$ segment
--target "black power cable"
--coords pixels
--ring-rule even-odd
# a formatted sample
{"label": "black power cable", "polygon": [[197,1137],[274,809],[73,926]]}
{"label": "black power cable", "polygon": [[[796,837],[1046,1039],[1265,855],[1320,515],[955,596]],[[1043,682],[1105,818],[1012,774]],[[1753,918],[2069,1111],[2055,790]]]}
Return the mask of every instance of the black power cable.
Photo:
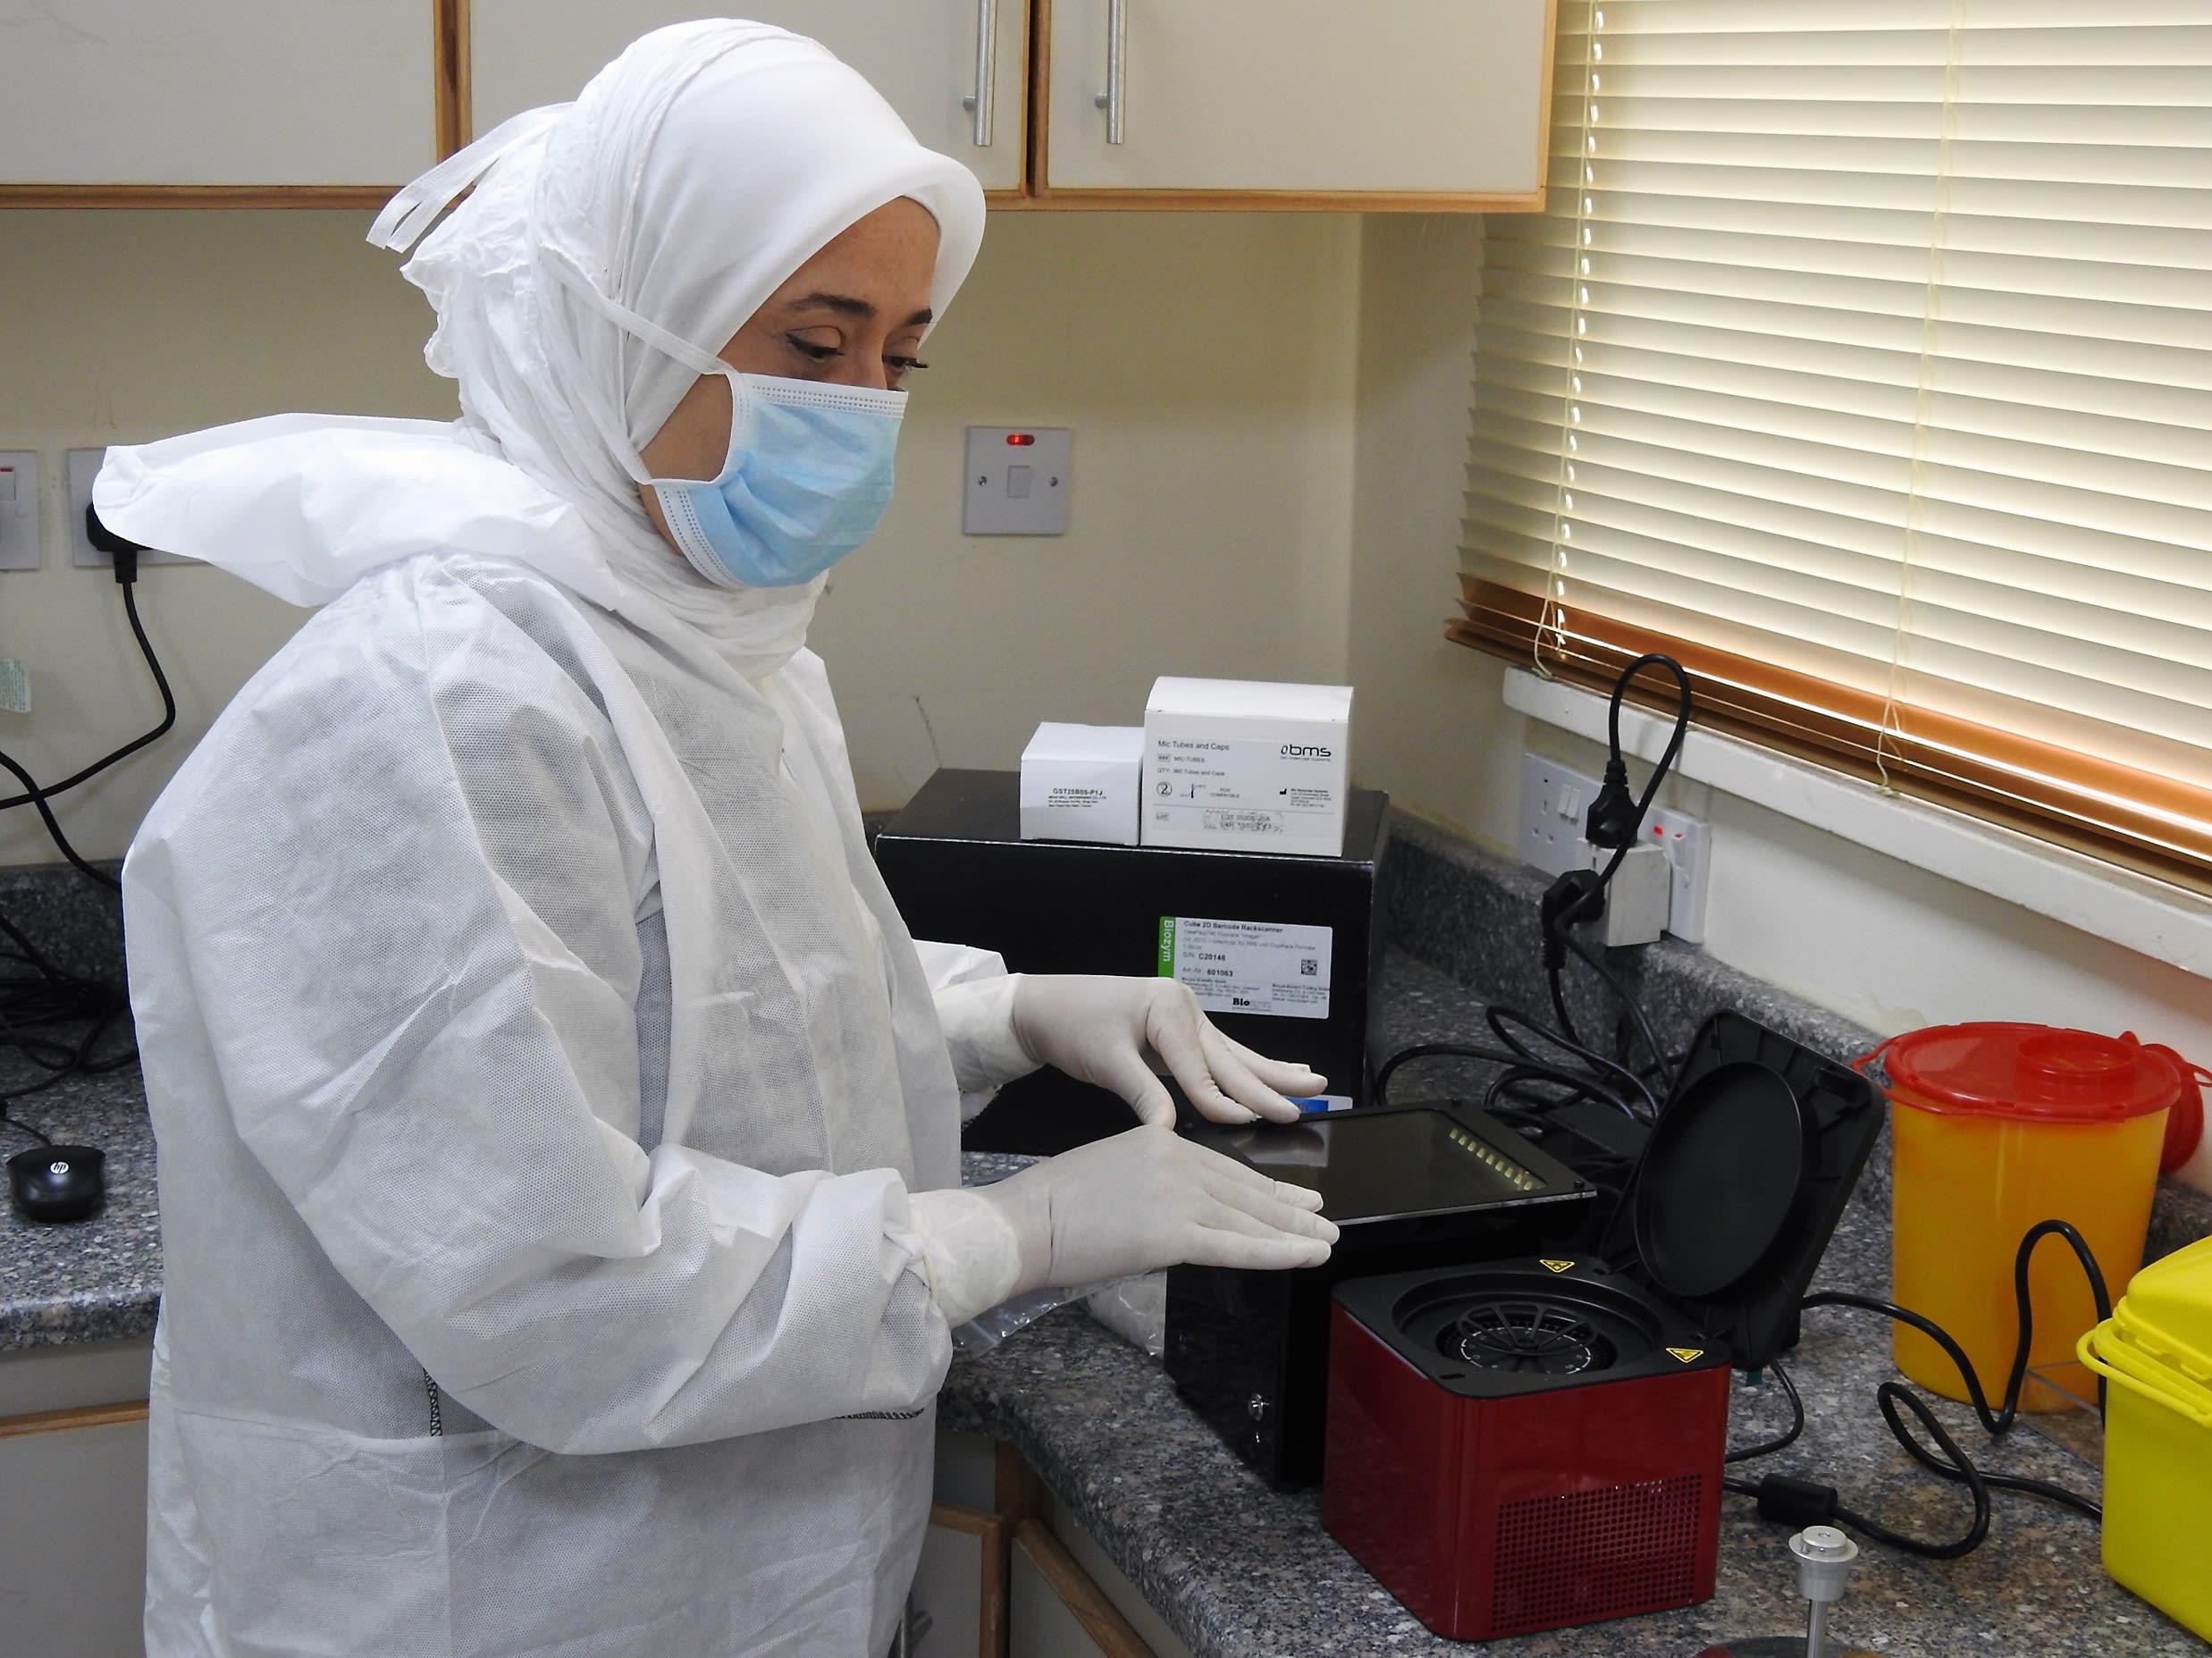
{"label": "black power cable", "polygon": [[[1675,1080],[1677,1057],[1665,1049],[1636,996],[1610,967],[1572,934],[1574,926],[1602,916],[1607,889],[1681,751],[1693,707],[1689,676],[1673,658],[1653,652],[1633,660],[1618,675],[1608,703],[1610,750],[1603,787],[1589,814],[1589,832],[1606,835],[1614,853],[1602,868],[1569,871],[1546,888],[1540,908],[1544,966],[1556,1028],[1510,1006],[1490,1006],[1484,1014],[1496,1046],[1449,1042],[1418,1044],[1389,1056],[1377,1070],[1371,1095],[1375,1104],[1385,1102],[1390,1080],[1402,1064],[1452,1056],[1501,1066],[1483,1097],[1482,1107],[1511,1126],[1540,1133],[1552,1113],[1571,1104],[1594,1101],[1645,1125],[1655,1121]],[[1619,728],[1622,705],[1636,676],[1656,667],[1674,677],[1678,692],[1674,728],[1639,799],[1630,795]],[[1586,964],[1619,1001],[1627,1022],[1649,1050],[1649,1064],[1636,1067],[1624,1039],[1620,1056],[1607,1056],[1580,1035],[1567,1003],[1563,974],[1570,953]],[[1577,1165],[1619,1205],[1633,1167],[1633,1159],[1594,1144]]]}
{"label": "black power cable", "polygon": [[81,856],[67,837],[50,805],[52,799],[87,782],[164,736],[175,724],[178,710],[173,692],[144,627],[134,596],[140,553],[149,550],[108,530],[88,504],[85,513],[87,534],[93,547],[109,554],[131,631],[162,698],[163,719],[147,732],[54,785],[42,787],[14,758],[0,751],[0,769],[13,775],[24,792],[0,799],[0,812],[29,804],[36,810],[51,840],[72,868],[97,883],[119,891],[121,882]]}
{"label": "black power cable", "polygon": [[1770,1360],[1767,1368],[1774,1376],[1783,1389],[1791,1408],[1792,1418],[1788,1429],[1771,1441],[1728,1451],[1724,1459],[1725,1463],[1733,1464],[1776,1453],[1794,1443],[1802,1435],[1806,1425],[1806,1415],[1802,1398],[1793,1380],[1779,1361]]}
{"label": "black power cable", "polygon": [[[1726,1488],[1758,1500],[1762,1517],[1789,1525],[1838,1522],[1877,1542],[1926,1559],[1958,1559],[1980,1545],[1989,1529],[1991,1491],[2006,1490],[2055,1502],[2092,1518],[2102,1518],[2099,1504],[2057,1484],[2025,1477],[1991,1473],[1979,1468],[1945,1429],[1918,1394],[1903,1384],[1890,1380],[1876,1388],[1877,1401],[1889,1431],[1913,1461],[1947,1480],[1967,1486],[1973,1514],[1965,1531],[1955,1539],[1932,1542],[1906,1536],[1843,1506],[1836,1488],[1811,1481],[1772,1475],[1758,1483],[1725,1479]],[[2014,1278],[2019,1334],[2000,1405],[1992,1410],[1981,1380],[1965,1351],[1949,1334],[1923,1316],[1880,1299],[1840,1292],[1818,1292],[1802,1299],[1802,1309],[1840,1307],[1875,1312],[1919,1331],[1936,1342],[1956,1367],[1979,1423],[1993,1438],[2006,1435],[2015,1424],[2032,1341],[2032,1308],[2028,1275],[2035,1247],[2048,1236],[2063,1237],[2085,1270],[2099,1321],[2112,1316],[2108,1288],[2082,1234],[2066,1222],[2052,1219],[2039,1223],[2024,1233],[2015,1257]],[[1730,1457],[1731,1462],[1781,1449],[1794,1434],[1772,1444]],[[1933,1450],[1916,1437],[1903,1418],[1908,1411],[1934,1443]],[[2098,1403],[2102,1410],[2105,1388],[2099,1381]]]}
{"label": "black power cable", "polygon": [[164,718],[150,729],[54,785],[40,787],[19,770],[16,774],[27,792],[0,798],[0,811],[19,807],[42,798],[50,800],[87,782],[165,735],[175,724],[178,710],[172,689],[153,648],[138,610],[135,596],[139,554],[148,549],[117,536],[105,527],[88,506],[88,535],[96,548],[110,554],[132,633],[163,701]]}
{"label": "black power cable", "polygon": [[[1636,844],[1659,790],[1679,757],[1692,715],[1693,694],[1688,672],[1673,657],[1653,652],[1631,660],[1616,678],[1608,705],[1608,756],[1600,791],[1585,816],[1585,834],[1594,845],[1613,849],[1601,870],[1573,870],[1557,878],[1546,890],[1540,909],[1543,941],[1543,956],[1552,1009],[1563,1035],[1580,1041],[1565,998],[1563,977],[1569,951],[1593,969],[1632,1017],[1670,1090],[1674,1080],[1672,1067],[1638,1004],[1610,969],[1574,937],[1573,928],[1602,917],[1610,888],[1630,847]],[[1638,675],[1652,668],[1662,669],[1677,681],[1677,710],[1669,739],[1639,797],[1631,795],[1620,734],[1620,718],[1627,694]]]}
{"label": "black power cable", "polygon": [[[105,1073],[136,1062],[135,1049],[96,1060],[103,1041],[128,1008],[122,990],[66,971],[42,954],[15,923],[0,914],[0,1053],[13,1053],[42,1078],[0,1092],[0,1125],[15,1127],[42,1144],[53,1143],[43,1131],[10,1114],[14,1104],[74,1076]],[[64,833],[51,803],[165,736],[177,722],[177,701],[139,615],[135,595],[139,554],[148,549],[109,531],[88,506],[85,525],[90,543],[110,556],[130,629],[161,697],[164,713],[158,723],[134,739],[53,785],[42,786],[13,757],[0,752],[0,768],[16,779],[23,792],[0,798],[0,812],[27,805],[36,810],[50,839],[73,870],[108,890],[120,891],[118,879],[83,857]],[[74,1027],[74,1039],[66,1041],[48,1033],[58,1027]]]}

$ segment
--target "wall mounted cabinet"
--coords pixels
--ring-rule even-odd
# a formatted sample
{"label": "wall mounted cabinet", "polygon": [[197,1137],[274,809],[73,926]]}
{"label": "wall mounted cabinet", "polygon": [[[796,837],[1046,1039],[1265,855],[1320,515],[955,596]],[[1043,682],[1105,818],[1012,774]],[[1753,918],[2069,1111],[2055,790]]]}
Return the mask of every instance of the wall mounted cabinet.
{"label": "wall mounted cabinet", "polygon": [[[736,13],[813,37],[869,79],[924,144],[970,165],[989,191],[1018,197],[1025,183],[1029,21],[1024,0],[747,0]],[[478,134],[522,109],[567,99],[630,41],[654,27],[702,15],[701,8],[674,0],[469,0],[469,108]]]}
{"label": "wall mounted cabinet", "polygon": [[1542,201],[1552,7],[1541,0],[1034,0],[1039,10],[1039,198],[1050,206],[1473,209],[1525,207]]}
{"label": "wall mounted cabinet", "polygon": [[429,0],[191,0],[190,4],[148,4],[147,0],[0,0],[0,198],[23,205],[96,205],[220,200],[314,205],[356,198],[413,176],[438,158],[438,22]]}
{"label": "wall mounted cabinet", "polygon": [[[1542,206],[1554,0],[752,0],[747,13],[816,37],[871,80],[923,142],[971,166],[997,207],[1488,211]],[[0,0],[0,205],[366,205],[520,108],[571,98],[592,73],[641,32],[710,11],[678,0],[199,0],[191,5],[147,5],[144,0]]]}

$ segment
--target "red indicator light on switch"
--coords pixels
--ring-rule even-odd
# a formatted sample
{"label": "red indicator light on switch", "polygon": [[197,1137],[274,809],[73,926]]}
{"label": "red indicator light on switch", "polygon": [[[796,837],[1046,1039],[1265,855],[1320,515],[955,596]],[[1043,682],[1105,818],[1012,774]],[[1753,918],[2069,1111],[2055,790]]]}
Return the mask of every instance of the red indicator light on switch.
{"label": "red indicator light on switch", "polygon": [[1037,440],[1035,434],[1024,433],[1008,433],[1005,442],[1009,446],[1024,447],[1034,445]]}

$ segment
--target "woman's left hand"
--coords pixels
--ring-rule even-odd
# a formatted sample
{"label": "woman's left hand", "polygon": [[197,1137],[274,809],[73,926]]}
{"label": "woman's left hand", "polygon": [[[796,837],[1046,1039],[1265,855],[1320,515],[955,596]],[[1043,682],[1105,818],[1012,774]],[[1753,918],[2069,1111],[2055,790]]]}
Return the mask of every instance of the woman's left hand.
{"label": "woman's left hand", "polygon": [[1223,1035],[1208,1020],[1190,989],[1173,980],[1106,976],[1022,974],[1016,983],[1012,1013],[1013,1035],[1032,1059],[1121,1095],[1146,1124],[1174,1125],[1173,1098],[1155,1072],[1171,1073],[1199,1114],[1216,1123],[1244,1124],[1261,1116],[1277,1122],[1295,1121],[1302,1113],[1287,1095],[1311,1096],[1326,1088],[1325,1079],[1301,1065],[1269,1059]]}

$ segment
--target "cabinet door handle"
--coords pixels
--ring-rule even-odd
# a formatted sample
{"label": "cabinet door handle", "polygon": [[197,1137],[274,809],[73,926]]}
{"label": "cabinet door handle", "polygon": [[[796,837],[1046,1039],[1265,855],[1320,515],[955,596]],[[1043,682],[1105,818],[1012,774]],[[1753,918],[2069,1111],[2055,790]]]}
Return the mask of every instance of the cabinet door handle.
{"label": "cabinet door handle", "polygon": [[997,0],[978,0],[975,94],[962,99],[963,108],[973,113],[973,144],[980,147],[990,147],[994,141],[997,60],[996,25]]}
{"label": "cabinet door handle", "polygon": [[1107,90],[1096,96],[1095,105],[1106,113],[1106,142],[1111,145],[1123,145],[1125,134],[1128,0],[1108,0]]}

